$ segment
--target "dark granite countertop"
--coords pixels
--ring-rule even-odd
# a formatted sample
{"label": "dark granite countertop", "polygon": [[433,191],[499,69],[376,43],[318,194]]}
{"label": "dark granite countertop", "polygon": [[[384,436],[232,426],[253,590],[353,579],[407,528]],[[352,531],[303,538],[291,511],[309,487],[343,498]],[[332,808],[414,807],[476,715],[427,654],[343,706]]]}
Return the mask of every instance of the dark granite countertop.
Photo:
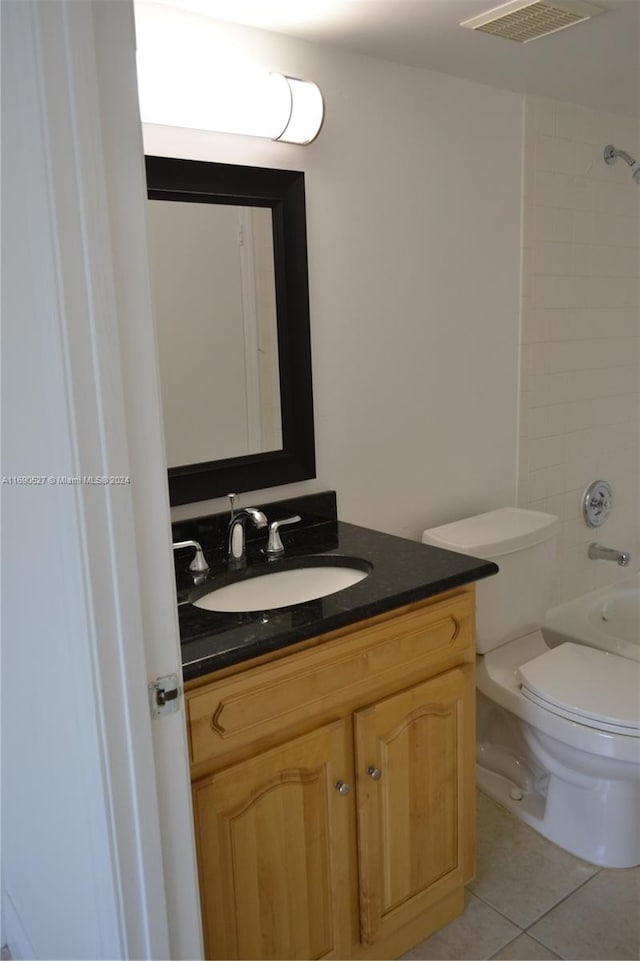
{"label": "dark granite countertop", "polygon": [[184,679],[190,680],[411,603],[495,574],[499,569],[492,562],[440,549],[417,542],[338,521],[324,521],[304,529],[283,528],[281,533],[286,550],[283,560],[268,561],[261,552],[262,540],[248,543],[248,570],[232,577],[250,577],[270,571],[295,567],[300,556],[314,555],[318,558],[337,555],[361,560],[372,566],[371,573],[357,584],[331,595],[294,606],[255,613],[232,614],[211,612],[196,607],[190,602],[230,580],[221,551],[206,551],[206,557],[212,569],[203,585],[194,586],[190,574],[177,574],[179,619]]}

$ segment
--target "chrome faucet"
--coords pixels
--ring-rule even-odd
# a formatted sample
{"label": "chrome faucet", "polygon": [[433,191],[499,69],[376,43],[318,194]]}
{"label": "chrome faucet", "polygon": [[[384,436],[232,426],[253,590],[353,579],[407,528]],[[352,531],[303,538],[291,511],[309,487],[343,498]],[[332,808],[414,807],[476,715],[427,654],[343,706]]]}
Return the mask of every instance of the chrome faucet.
{"label": "chrome faucet", "polygon": [[250,520],[257,529],[267,526],[267,516],[259,509],[248,507],[235,512],[232,501],[231,518],[228,529],[228,565],[230,570],[238,570],[246,567],[246,549],[245,526],[246,521]]}
{"label": "chrome faucet", "polygon": [[631,559],[631,553],[605,547],[595,542],[589,544],[588,553],[589,559],[601,559],[616,562],[619,566],[628,567]]}
{"label": "chrome faucet", "polygon": [[183,549],[191,547],[195,548],[195,555],[189,566],[189,570],[194,573],[204,573],[208,572],[210,568],[205,559],[201,545],[196,540],[187,540],[180,542],[173,542],[173,550]]}
{"label": "chrome faucet", "polygon": [[284,547],[279,532],[280,527],[297,523],[301,521],[301,515],[295,515],[290,517],[274,521],[269,524],[269,532],[267,544],[263,552],[271,558],[279,556],[284,553]]}

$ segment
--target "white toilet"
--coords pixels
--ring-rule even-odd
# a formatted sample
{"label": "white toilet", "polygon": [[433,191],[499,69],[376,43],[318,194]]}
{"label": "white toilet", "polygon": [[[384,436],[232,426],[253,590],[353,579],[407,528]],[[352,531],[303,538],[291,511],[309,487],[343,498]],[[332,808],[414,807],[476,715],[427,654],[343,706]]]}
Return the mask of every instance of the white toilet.
{"label": "white toilet", "polygon": [[640,664],[615,654],[568,642],[551,649],[540,630],[549,603],[559,522],[553,515],[513,508],[503,508],[423,532],[423,543],[496,561],[501,573],[477,584],[477,780],[480,788],[550,840],[586,861],[609,867],[632,867],[640,864]]}

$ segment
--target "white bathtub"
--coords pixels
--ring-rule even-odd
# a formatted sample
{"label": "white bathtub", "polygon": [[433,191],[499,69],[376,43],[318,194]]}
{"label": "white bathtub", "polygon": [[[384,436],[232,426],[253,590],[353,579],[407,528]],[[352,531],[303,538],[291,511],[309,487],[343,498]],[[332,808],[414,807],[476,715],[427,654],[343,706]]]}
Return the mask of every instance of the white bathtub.
{"label": "white bathtub", "polygon": [[568,640],[603,649],[634,660],[640,660],[640,573],[613,586],[595,591],[553,608],[548,613],[542,633],[551,647]]}

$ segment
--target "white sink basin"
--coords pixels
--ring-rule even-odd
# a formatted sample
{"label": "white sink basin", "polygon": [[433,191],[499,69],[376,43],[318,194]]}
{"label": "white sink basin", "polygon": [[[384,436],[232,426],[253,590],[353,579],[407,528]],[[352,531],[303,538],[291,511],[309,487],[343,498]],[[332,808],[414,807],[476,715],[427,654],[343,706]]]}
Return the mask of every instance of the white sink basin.
{"label": "white sink basin", "polygon": [[305,566],[285,571],[279,570],[239,581],[217,588],[193,602],[194,607],[217,612],[256,612],[299,604],[335,593],[351,586],[366,578],[370,572],[347,566]]}

